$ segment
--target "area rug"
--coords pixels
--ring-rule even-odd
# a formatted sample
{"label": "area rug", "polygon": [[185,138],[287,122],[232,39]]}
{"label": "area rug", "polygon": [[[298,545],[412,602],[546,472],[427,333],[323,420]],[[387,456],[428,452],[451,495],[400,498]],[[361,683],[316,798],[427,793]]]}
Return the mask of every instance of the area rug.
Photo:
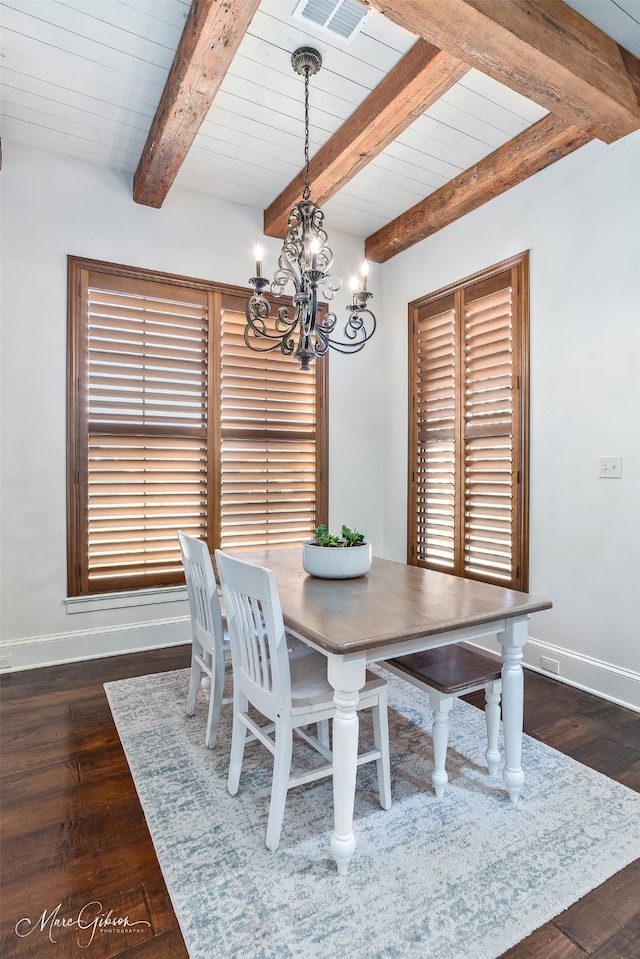
{"label": "area rug", "polygon": [[[271,765],[270,755],[256,743],[247,747],[238,796],[232,798],[225,789],[230,740],[230,706],[224,706],[215,750],[204,748],[206,703],[201,699],[194,718],[185,716],[189,672],[184,670],[105,684],[105,689],[191,959],[473,959],[494,959],[640,855],[640,795],[528,737],[524,737],[525,790],[516,806],[508,801],[500,778],[491,778],[484,765],[485,733],[482,711],[457,701],[453,709],[447,770],[451,779],[441,800],[435,797],[431,782],[430,712],[419,690],[382,670],[388,680],[393,806],[386,812],[379,808],[374,764],[359,768],[354,823],[358,846],[347,877],[339,877],[328,850],[333,821],[331,783],[326,779],[289,792],[280,847],[272,854],[265,847]],[[361,736],[363,747],[370,734],[369,719],[362,713]]]}

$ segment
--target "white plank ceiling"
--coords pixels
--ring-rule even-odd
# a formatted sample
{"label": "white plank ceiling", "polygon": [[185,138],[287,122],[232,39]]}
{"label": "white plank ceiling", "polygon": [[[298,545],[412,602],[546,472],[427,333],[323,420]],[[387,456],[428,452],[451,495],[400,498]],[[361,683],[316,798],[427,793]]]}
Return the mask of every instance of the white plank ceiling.
{"label": "white plank ceiling", "polygon": [[[1,82],[0,134],[6,159],[13,140],[109,167],[133,177],[187,17],[188,0],[0,0]],[[324,67],[310,82],[310,135],[312,155],[330,138],[416,41],[416,37],[373,12],[351,42],[344,42],[293,16],[298,0],[263,0],[175,182],[182,188],[265,209],[303,167],[303,80],[291,70],[290,55],[299,46],[312,45],[322,53]],[[324,206],[329,226],[360,236],[369,235],[544,116],[545,109],[473,69]],[[572,6],[636,56],[640,56],[640,0],[568,0]]]}

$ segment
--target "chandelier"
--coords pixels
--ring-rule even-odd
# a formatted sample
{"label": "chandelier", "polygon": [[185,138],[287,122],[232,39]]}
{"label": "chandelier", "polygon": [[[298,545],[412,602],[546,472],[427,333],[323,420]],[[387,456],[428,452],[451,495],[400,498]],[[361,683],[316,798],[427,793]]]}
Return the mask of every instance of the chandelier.
{"label": "chandelier", "polygon": [[247,322],[244,333],[245,344],[254,351],[265,352],[280,348],[284,355],[294,354],[303,370],[309,370],[311,361],[326,354],[329,348],[348,354],[358,352],[374,334],[377,320],[366,304],[372,295],[367,289],[368,264],[364,261],[359,280],[355,275],[351,281],[352,303],[347,306],[347,316],[339,339],[335,335],[338,322],[334,312],[318,315],[318,299],[330,301],[341,286],[341,280],[331,272],[333,252],[327,244],[328,236],[324,228],[324,212],[311,199],[309,181],[309,78],[320,70],[322,63],[321,55],[313,48],[300,48],[292,54],[292,67],[297,74],[304,76],[305,90],[305,174],[302,198],[289,213],[287,232],[270,289],[272,296],[281,297],[290,284],[293,288],[293,312],[286,306],[279,307],[275,317],[271,317],[271,306],[265,294],[270,281],[262,276],[262,248],[256,247],[256,275],[249,280],[255,291],[248,299],[245,311]]}

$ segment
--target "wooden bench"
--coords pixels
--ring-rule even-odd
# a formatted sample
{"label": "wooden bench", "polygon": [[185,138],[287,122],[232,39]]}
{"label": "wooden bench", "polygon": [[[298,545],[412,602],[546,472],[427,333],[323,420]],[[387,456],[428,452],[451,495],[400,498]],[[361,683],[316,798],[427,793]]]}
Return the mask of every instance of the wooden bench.
{"label": "wooden bench", "polygon": [[469,644],[453,644],[392,659],[381,663],[388,670],[426,692],[433,712],[433,730],[434,768],[432,779],[436,796],[441,797],[448,779],[445,766],[449,734],[449,714],[456,698],[481,689],[485,690],[485,716],[487,732],[487,748],[485,756],[490,774],[497,775],[501,757],[498,749],[501,691],[501,660],[484,653]]}

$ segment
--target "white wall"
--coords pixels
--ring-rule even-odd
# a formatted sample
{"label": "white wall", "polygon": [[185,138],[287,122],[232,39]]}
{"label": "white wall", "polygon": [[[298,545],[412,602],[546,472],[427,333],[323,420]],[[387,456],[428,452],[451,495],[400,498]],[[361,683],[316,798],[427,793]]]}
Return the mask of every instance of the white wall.
{"label": "white wall", "polygon": [[[384,264],[385,393],[385,553],[390,559],[406,559],[407,302],[525,250],[531,250],[531,559],[529,592],[552,599],[554,609],[532,616],[525,660],[538,667],[541,654],[559,660],[561,677],[640,709],[640,132],[613,145],[591,144]],[[597,457],[602,454],[623,456],[622,479],[597,479]]]}
{"label": "white wall", "polygon": [[[68,613],[65,602],[66,588],[66,255],[71,254],[242,285],[253,272],[253,247],[262,233],[262,211],[217,201],[173,188],[160,211],[137,205],[131,199],[131,182],[106,169],[4,141],[0,188],[2,207],[1,265],[2,269],[1,463],[0,657],[9,657],[12,668],[182,641],[188,637],[185,600]],[[373,342],[357,357],[331,356],[330,394],[331,398],[330,487],[332,524],[351,523],[366,531],[379,553],[382,549],[382,397],[376,385],[381,381],[382,346]],[[337,273],[347,278],[358,269],[363,253],[362,241],[330,231]],[[265,238],[265,266],[274,269],[281,242]],[[335,301],[339,315],[350,296],[349,284]],[[380,269],[372,272],[372,285],[380,282]]]}
{"label": "white wall", "polygon": [[[407,302],[525,249],[531,250],[531,592],[553,599],[554,609],[532,617],[526,659],[537,667],[541,652],[559,660],[561,677],[640,709],[640,224],[640,133],[611,146],[593,143],[372,272],[370,284],[380,331],[357,357],[331,356],[330,524],[349,523],[367,532],[377,554],[404,561],[406,553]],[[253,246],[261,232],[262,212],[173,189],[159,212],[132,203],[130,183],[108,170],[5,142],[0,176],[2,285],[0,611],[0,658],[10,656],[13,668],[181,641],[187,637],[185,601],[67,613],[66,603],[66,485],[65,468],[66,310],[66,254],[73,254],[245,285],[251,271]],[[338,273],[346,278],[356,271],[362,256],[362,242],[330,230]],[[623,455],[623,479],[597,480],[596,463],[599,454]],[[280,242],[266,239],[266,261],[274,266]]]}

